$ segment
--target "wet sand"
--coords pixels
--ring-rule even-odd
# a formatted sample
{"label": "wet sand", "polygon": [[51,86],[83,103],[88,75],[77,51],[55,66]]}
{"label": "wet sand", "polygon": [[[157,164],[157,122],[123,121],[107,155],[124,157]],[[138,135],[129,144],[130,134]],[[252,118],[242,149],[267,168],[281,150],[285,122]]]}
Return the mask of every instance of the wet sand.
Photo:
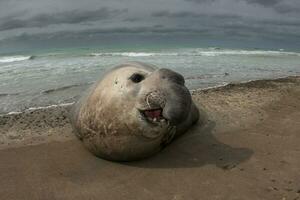
{"label": "wet sand", "polygon": [[250,199],[287,199],[300,199],[300,77],[290,77],[274,80],[264,80],[233,84],[218,88],[197,91],[193,91],[193,97],[196,103],[202,110],[202,123],[198,123],[188,133],[178,138],[170,145],[161,152],[151,158],[140,161],[120,163],[106,161],[96,157],[86,151],[78,140],[73,135],[67,116],[69,106],[34,110],[29,110],[20,114],[0,116],[0,199],[170,199],[174,200],[187,199]]}

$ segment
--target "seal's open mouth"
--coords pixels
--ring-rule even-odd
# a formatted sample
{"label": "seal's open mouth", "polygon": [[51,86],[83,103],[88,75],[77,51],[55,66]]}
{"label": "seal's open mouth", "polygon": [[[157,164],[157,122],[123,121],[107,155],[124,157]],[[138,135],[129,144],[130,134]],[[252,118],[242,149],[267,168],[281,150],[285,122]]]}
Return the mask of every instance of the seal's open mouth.
{"label": "seal's open mouth", "polygon": [[149,122],[152,123],[163,122],[167,120],[163,117],[163,114],[162,116],[163,110],[160,108],[156,109],[152,109],[144,110],[140,110],[140,112],[145,119]]}

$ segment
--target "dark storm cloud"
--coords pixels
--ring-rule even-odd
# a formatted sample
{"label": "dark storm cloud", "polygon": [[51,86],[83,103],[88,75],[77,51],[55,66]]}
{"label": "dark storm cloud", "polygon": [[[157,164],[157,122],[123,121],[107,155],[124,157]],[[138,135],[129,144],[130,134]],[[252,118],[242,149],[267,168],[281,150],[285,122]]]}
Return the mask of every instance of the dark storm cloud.
{"label": "dark storm cloud", "polygon": [[[149,27],[143,26],[131,28],[125,27],[114,28],[100,29],[92,29],[75,32],[71,31],[62,31],[53,33],[35,34],[28,34],[24,33],[16,37],[12,37],[2,41],[4,43],[12,42],[33,41],[45,41],[49,40],[56,41],[68,40],[79,41],[86,41],[109,36],[112,37],[117,36],[118,39],[120,35],[121,36],[129,35],[134,36],[153,36],[157,35],[159,36],[164,35],[169,37],[173,35],[186,35],[188,31],[188,35],[211,35],[211,30],[206,29],[176,28],[169,28],[162,25],[156,25]],[[0,43],[1,45],[1,40]]]}
{"label": "dark storm cloud", "polygon": [[57,24],[74,24],[86,22],[101,20],[129,11],[125,9],[121,10],[115,9],[114,10],[104,7],[99,9],[91,11],[87,11],[75,10],[61,12],[48,14],[39,14],[27,19],[9,19],[13,16],[8,16],[4,18],[4,19],[0,21],[0,31],[20,28],[37,27],[46,27],[50,25]]}
{"label": "dark storm cloud", "polygon": [[26,0],[26,2],[21,0],[0,0],[0,40],[12,37],[17,37],[25,33],[28,37],[23,38],[35,37],[40,34],[42,38],[61,37],[63,38],[87,35],[91,36],[99,34],[159,34],[163,35],[170,34],[194,33],[200,36],[207,35],[250,37],[272,37],[294,35],[300,36],[300,0],[154,0],[150,1],[132,0],[104,0],[100,2],[97,0]]}
{"label": "dark storm cloud", "polygon": [[163,11],[156,11],[151,14],[151,16],[156,17],[167,17],[171,18],[173,17],[178,18],[195,17],[199,17],[204,16],[204,14],[189,12],[185,11],[181,12],[172,12],[165,10],[161,10]]}
{"label": "dark storm cloud", "polygon": [[262,37],[277,38],[281,36],[293,36],[300,35],[300,20],[279,19],[267,18],[268,19],[251,18],[244,16],[233,14],[205,13],[186,12],[172,12],[168,10],[163,10],[154,12],[150,15],[156,18],[162,19],[166,18],[168,22],[176,21],[179,22],[183,22],[180,24],[189,24],[184,26],[189,29],[190,32],[198,31],[191,27],[199,27],[206,28],[208,32],[212,35],[234,36],[247,37]]}
{"label": "dark storm cloud", "polygon": [[[156,25],[152,26],[141,26],[132,28],[124,27],[115,28],[101,29],[84,30],[77,33],[78,36],[82,36],[86,37],[86,35],[95,34],[93,35],[102,34],[150,34],[154,33],[161,34],[159,33],[168,34],[176,34],[185,33],[187,32],[191,34],[195,33],[199,34],[200,33],[209,33],[209,30],[204,28],[182,28],[178,27],[176,28],[172,28],[166,27],[162,25]],[[75,34],[72,32],[61,32],[57,34],[59,35],[68,34]]]}
{"label": "dark storm cloud", "polygon": [[266,7],[273,6],[280,2],[282,0],[247,0],[245,1],[251,4],[256,4],[261,5]]}
{"label": "dark storm cloud", "polygon": [[184,1],[190,2],[201,3],[199,4],[206,3],[211,3],[217,0],[186,0]]}
{"label": "dark storm cloud", "polygon": [[273,8],[279,13],[286,14],[290,13],[297,14],[300,16],[300,5],[298,6],[288,5],[284,5],[285,4],[281,5],[277,5]]}
{"label": "dark storm cloud", "polygon": [[299,15],[300,15],[300,5],[299,1],[283,0],[244,0],[249,4],[253,4],[260,5],[266,7],[273,8],[276,12],[284,14],[289,14],[289,13],[293,14],[295,13]]}
{"label": "dark storm cloud", "polygon": [[161,17],[174,18],[178,18],[182,19],[187,18],[199,18],[203,17],[210,18],[229,19],[237,19],[242,17],[237,15],[231,14],[216,14],[198,13],[185,11],[179,12],[173,12],[166,10],[160,10],[162,11],[157,11],[152,13],[151,16],[154,17]]}

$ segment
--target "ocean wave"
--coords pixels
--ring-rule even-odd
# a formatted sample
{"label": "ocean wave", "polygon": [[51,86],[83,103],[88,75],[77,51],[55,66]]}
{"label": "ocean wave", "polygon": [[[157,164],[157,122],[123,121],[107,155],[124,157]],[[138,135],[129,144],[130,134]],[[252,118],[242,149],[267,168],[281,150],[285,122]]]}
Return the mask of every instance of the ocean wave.
{"label": "ocean wave", "polygon": [[253,50],[237,50],[209,49],[194,49],[192,50],[188,50],[184,52],[114,52],[92,53],[88,55],[90,56],[111,56],[132,57],[141,57],[162,56],[213,56],[224,56],[228,55],[230,56],[239,55],[243,55],[248,56],[246,55],[255,56],[300,56],[300,53],[295,52],[275,51]]}
{"label": "ocean wave", "polygon": [[300,56],[300,53],[292,52],[276,51],[272,51],[254,50],[221,50],[219,51],[199,51],[196,53],[194,54],[198,55],[197,54],[201,56],[213,56],[230,55],[244,55],[263,56]]}
{"label": "ocean wave", "polygon": [[62,107],[67,107],[72,105],[76,102],[71,102],[67,103],[56,104],[45,106],[31,107],[26,109],[22,111],[12,111],[8,113],[4,114],[1,114],[0,117],[2,116],[9,115],[15,115],[27,112],[38,110],[44,110],[53,108]]}
{"label": "ocean wave", "polygon": [[14,96],[21,94],[19,93],[0,93],[0,97]]}
{"label": "ocean wave", "polygon": [[222,56],[227,55],[231,56],[238,55],[242,55],[249,56],[247,55],[254,56],[300,56],[300,53],[294,52],[276,51],[255,50],[221,50],[217,49],[211,50],[205,50],[201,49],[199,50],[193,50],[193,51],[180,54],[181,53],[177,54],[180,55],[201,56]]}
{"label": "ocean wave", "polygon": [[89,55],[94,56],[118,56],[133,57],[140,57],[153,56],[156,54],[154,53],[146,53],[142,52],[140,53],[130,52],[126,52],[120,53],[114,52],[116,53],[93,53]]}
{"label": "ocean wave", "polygon": [[89,85],[90,85],[93,83],[91,82],[87,83],[84,83],[69,85],[56,88],[45,90],[40,93],[45,94],[49,94],[55,92],[66,90],[71,88],[84,86]]}
{"label": "ocean wave", "polygon": [[226,72],[222,74],[207,74],[195,75],[183,77],[185,78],[185,80],[201,79],[207,79],[221,77],[228,76],[229,74],[230,73]]}
{"label": "ocean wave", "polygon": [[4,56],[0,57],[0,63],[5,63],[16,62],[20,61],[31,60],[35,58],[35,56],[26,56],[16,55],[14,56]]}
{"label": "ocean wave", "polygon": [[109,53],[91,53],[90,56],[115,56],[132,57],[141,57],[158,56],[172,56],[179,55],[176,53],[166,53],[146,52],[113,52]]}

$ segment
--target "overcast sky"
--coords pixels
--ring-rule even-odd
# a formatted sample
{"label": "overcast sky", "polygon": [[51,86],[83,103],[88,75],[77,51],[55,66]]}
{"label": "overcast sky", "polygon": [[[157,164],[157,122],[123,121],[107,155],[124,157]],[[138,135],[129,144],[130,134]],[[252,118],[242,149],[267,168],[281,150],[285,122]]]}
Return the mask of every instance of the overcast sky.
{"label": "overcast sky", "polygon": [[120,34],[154,34],[158,35],[175,34],[194,34],[202,37],[213,36],[217,37],[258,38],[268,38],[276,40],[291,38],[300,41],[300,0],[150,0],[48,0],[0,0],[0,40],[5,41],[20,37],[26,38],[31,37],[45,37],[43,38],[63,37],[67,38],[76,36],[91,37],[95,35]]}

